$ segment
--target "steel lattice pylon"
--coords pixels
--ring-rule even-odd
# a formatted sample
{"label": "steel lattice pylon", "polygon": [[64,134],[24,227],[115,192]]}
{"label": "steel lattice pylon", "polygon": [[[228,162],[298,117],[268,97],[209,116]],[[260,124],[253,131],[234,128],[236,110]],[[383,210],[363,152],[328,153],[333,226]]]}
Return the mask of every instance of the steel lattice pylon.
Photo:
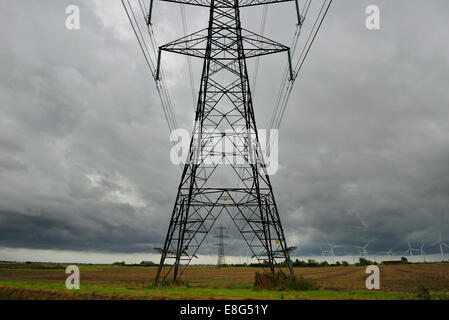
{"label": "steel lattice pylon", "polygon": [[[281,262],[288,268],[290,275],[294,275],[287,246],[276,203],[259,141],[249,83],[246,59],[272,53],[289,52],[289,48],[276,42],[242,28],[240,21],[240,7],[280,2],[284,1],[264,0],[168,0],[173,2],[210,7],[209,27],[160,47],[160,52],[173,52],[203,58],[203,66],[198,101],[189,152],[183,171],[164,246],[160,248],[161,258],[156,281],[172,276],[174,280],[178,279],[192,260],[219,216],[225,211],[229,215],[256,259],[260,262],[266,262],[271,272],[275,273],[275,266]],[[220,149],[223,144],[234,146],[232,151]]]}
{"label": "steel lattice pylon", "polygon": [[227,228],[221,226],[217,227],[218,233],[218,234],[216,237],[218,238],[217,249],[218,247],[217,257],[218,255],[217,262],[217,267],[220,268],[225,264],[225,252],[224,248],[225,246],[224,242],[224,238],[228,238],[224,235],[223,231]]}

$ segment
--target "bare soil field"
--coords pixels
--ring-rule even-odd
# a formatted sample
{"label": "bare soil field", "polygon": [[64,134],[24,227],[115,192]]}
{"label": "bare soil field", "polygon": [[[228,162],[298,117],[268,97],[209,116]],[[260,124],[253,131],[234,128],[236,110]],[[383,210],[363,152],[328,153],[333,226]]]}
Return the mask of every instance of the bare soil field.
{"label": "bare soil field", "polygon": [[[380,265],[381,291],[385,293],[390,292],[416,292],[418,287],[424,287],[428,290],[435,291],[449,291],[449,264],[406,264],[402,265]],[[35,290],[32,292],[28,292],[31,296],[43,294],[34,286],[26,286],[21,284],[59,285],[63,286],[66,278],[65,265],[27,264],[0,264],[0,297],[2,291],[11,293],[13,287],[18,289],[14,293],[18,299],[27,295],[19,290]],[[82,285],[101,286],[97,288],[150,288],[154,280],[157,271],[157,267],[127,266],[100,266],[80,265],[81,281]],[[188,287],[192,289],[226,289],[251,288],[253,284],[255,273],[263,270],[259,268],[243,267],[232,267],[218,268],[210,266],[192,266],[187,268],[182,278],[188,283]],[[356,266],[346,267],[313,267],[295,268],[295,273],[318,284],[321,290],[337,292],[360,291],[368,291],[365,286],[365,281],[368,276],[365,272],[366,267]],[[128,296],[125,292],[121,294],[114,294],[104,293],[106,299],[131,298],[137,299],[139,295]],[[70,294],[63,292],[55,293],[53,290],[54,297],[50,296],[49,298],[71,298]],[[86,298],[83,293],[92,298],[91,293],[84,292],[75,298]]]}

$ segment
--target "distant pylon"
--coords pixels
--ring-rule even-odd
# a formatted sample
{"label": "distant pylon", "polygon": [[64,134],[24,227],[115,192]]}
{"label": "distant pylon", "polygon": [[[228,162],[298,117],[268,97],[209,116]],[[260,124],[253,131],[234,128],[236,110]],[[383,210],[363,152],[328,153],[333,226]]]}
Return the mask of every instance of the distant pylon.
{"label": "distant pylon", "polygon": [[218,252],[217,267],[220,268],[224,265],[226,264],[225,259],[225,249],[224,239],[225,237],[223,231],[223,230],[227,228],[221,226],[217,227],[218,233],[218,237],[217,235],[218,241],[217,245],[218,249]]}

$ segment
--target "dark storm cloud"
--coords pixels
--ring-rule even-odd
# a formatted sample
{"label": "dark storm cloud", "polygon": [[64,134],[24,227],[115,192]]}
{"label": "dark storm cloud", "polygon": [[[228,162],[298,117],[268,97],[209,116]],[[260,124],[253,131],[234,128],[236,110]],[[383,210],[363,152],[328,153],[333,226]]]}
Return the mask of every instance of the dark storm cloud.
{"label": "dark storm cloud", "polygon": [[[281,163],[284,167],[274,180],[278,185],[279,200],[287,214],[287,221],[296,221],[300,232],[290,230],[290,234],[298,233],[305,242],[305,251],[316,249],[318,243],[324,244],[326,240],[349,246],[374,240],[370,250],[379,251],[395,246],[404,248],[408,240],[421,243],[435,241],[439,232],[447,233],[449,218],[449,195],[447,187],[449,180],[449,125],[448,98],[449,46],[441,40],[447,36],[447,22],[441,13],[449,8],[445,1],[433,1],[423,4],[413,1],[358,1],[350,8],[341,1],[334,1],[332,12],[306,66],[281,131]],[[381,30],[374,32],[364,29],[361,14],[366,6],[373,3],[378,4],[381,10]]]}
{"label": "dark storm cloud", "polygon": [[93,204],[87,208],[77,208],[73,215],[68,215],[72,210],[66,210],[66,214],[61,214],[61,210],[53,212],[49,211],[31,212],[27,214],[16,212],[0,211],[1,222],[0,229],[0,240],[3,246],[10,247],[21,247],[26,243],[31,248],[66,250],[78,250],[110,252],[147,252],[151,249],[148,244],[157,243],[161,240],[155,236],[154,231],[138,223],[141,219],[133,214],[132,208],[125,206],[118,208],[110,207],[109,210],[117,212],[122,216],[126,216],[131,223],[117,223],[113,218],[109,221],[95,216],[106,215],[106,206],[99,207]]}
{"label": "dark storm cloud", "polygon": [[[123,252],[150,251],[164,236],[159,224],[167,225],[166,213],[173,196],[169,191],[175,184],[175,177],[166,177],[173,168],[167,161],[169,148],[168,135],[153,85],[144,65],[132,34],[121,11],[116,24],[123,23],[129,36],[120,34],[120,29],[106,26],[107,20],[98,16],[96,5],[90,1],[75,1],[81,11],[81,31],[71,32],[65,28],[65,8],[74,1],[25,1],[2,8],[2,45],[0,53],[2,60],[0,95],[2,113],[0,131],[0,208],[2,220],[1,245],[11,247],[93,250]],[[155,188],[155,181],[166,182]],[[151,157],[158,154],[162,156],[150,161]]]}
{"label": "dark storm cloud", "polygon": [[[168,133],[156,91],[119,1],[19,1],[1,6],[0,21],[2,42],[0,53],[0,245],[6,247],[121,252],[144,252],[161,245],[168,223],[180,172],[169,161]],[[280,131],[280,170],[272,179],[288,242],[300,246],[299,254],[315,252],[327,240],[350,247],[373,239],[371,250],[380,251],[412,241],[435,241],[439,232],[449,233],[449,46],[446,40],[448,1],[349,1],[335,0],[328,17],[297,82]],[[277,55],[261,59],[255,99],[256,116],[260,128],[266,128],[286,56]],[[180,125],[189,129],[193,111],[184,60],[168,55],[163,57]],[[266,35],[287,45],[291,39],[296,16],[288,4],[270,7]],[[178,17],[174,23],[173,5],[157,2],[155,21],[158,40],[162,43],[181,37]],[[376,3],[381,8],[381,31],[368,31],[364,26],[365,6]],[[78,32],[65,29],[65,7],[70,4],[78,4],[81,11],[81,28]],[[188,8],[192,31],[206,26],[207,11],[196,12]],[[259,21],[246,8],[242,13],[244,27],[257,32]],[[197,79],[202,61],[194,60]]]}

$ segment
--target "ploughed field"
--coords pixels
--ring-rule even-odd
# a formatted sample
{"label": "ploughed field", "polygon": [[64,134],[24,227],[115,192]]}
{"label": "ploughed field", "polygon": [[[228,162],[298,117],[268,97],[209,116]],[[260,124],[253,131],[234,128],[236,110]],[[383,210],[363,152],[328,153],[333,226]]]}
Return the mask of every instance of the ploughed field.
{"label": "ploughed field", "polygon": [[182,278],[185,282],[177,286],[154,287],[153,282],[157,271],[157,267],[94,265],[79,265],[81,290],[68,290],[65,285],[66,278],[65,265],[8,263],[1,263],[0,268],[0,299],[423,299],[427,298],[438,299],[449,299],[449,264],[412,264],[380,266],[380,290],[367,290],[365,284],[366,279],[369,275],[365,273],[366,267],[361,266],[335,267],[311,267],[295,268],[295,273],[305,279],[314,281],[321,289],[309,291],[291,291],[261,290],[253,288],[255,272],[261,272],[262,268],[240,267],[227,267],[219,269],[212,266],[192,266],[187,268]]}

